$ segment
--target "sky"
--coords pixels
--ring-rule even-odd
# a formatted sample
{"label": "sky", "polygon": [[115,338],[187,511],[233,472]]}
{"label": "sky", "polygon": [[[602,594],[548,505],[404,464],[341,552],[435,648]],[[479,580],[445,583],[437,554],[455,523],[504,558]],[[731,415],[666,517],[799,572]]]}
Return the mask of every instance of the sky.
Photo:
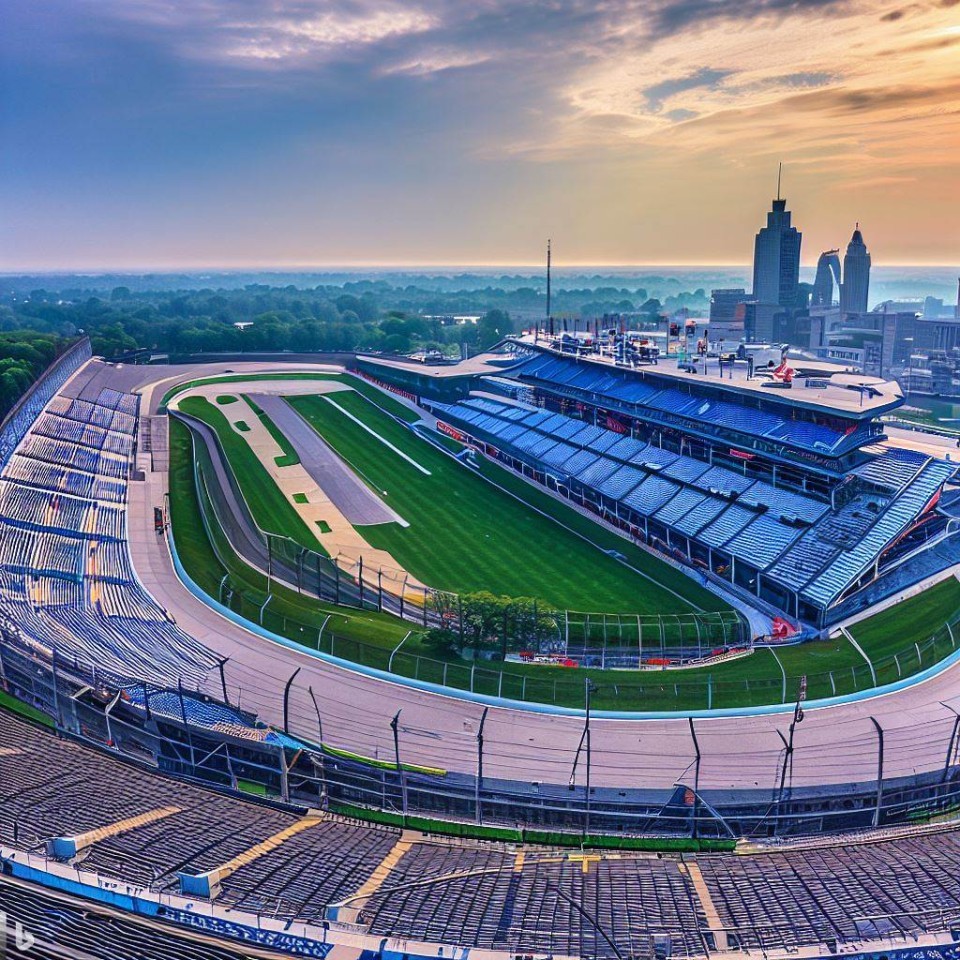
{"label": "sky", "polygon": [[783,192],[804,236],[803,261],[813,263],[821,250],[845,244],[858,220],[876,263],[957,264],[960,255],[960,0],[335,0],[0,0],[0,271],[399,264],[528,264],[540,262],[549,236],[557,264],[743,264],[751,259],[753,238],[776,191],[777,163],[784,163]]}

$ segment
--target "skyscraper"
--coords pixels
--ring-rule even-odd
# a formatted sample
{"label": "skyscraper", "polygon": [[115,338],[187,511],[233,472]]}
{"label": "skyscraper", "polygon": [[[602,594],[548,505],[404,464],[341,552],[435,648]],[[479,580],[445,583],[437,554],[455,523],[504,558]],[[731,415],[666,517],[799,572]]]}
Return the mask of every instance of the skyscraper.
{"label": "skyscraper", "polygon": [[839,288],[841,284],[841,273],[840,262],[837,249],[822,252],[818,261],[811,302],[811,306],[832,306],[834,285]]}
{"label": "skyscraper", "polygon": [[856,228],[848,245],[843,264],[843,281],[841,285],[840,300],[841,313],[866,313],[868,308],[869,277],[871,265],[871,259],[857,222]]}
{"label": "skyscraper", "polygon": [[756,234],[753,279],[753,299],[760,303],[793,307],[797,304],[801,245],[802,235],[791,223],[791,213],[786,208],[786,200],[779,197],[779,181],[778,177],[778,197],[773,201],[772,210],[767,215],[767,225]]}

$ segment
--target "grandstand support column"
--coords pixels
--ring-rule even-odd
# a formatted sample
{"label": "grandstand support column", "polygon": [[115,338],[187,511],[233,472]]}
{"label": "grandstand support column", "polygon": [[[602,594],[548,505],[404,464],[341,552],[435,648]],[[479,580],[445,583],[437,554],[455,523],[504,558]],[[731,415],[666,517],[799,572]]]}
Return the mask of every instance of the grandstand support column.
{"label": "grandstand support column", "polygon": [[484,727],[488,712],[489,707],[484,707],[480,720],[477,735],[477,743],[478,757],[477,772],[475,786],[475,818],[478,825],[482,825],[482,814],[481,793],[483,777],[483,769]]}
{"label": "grandstand support column", "polygon": [[949,776],[949,770],[956,754],[958,730],[960,730],[960,713],[957,709],[942,701],[942,705],[954,714],[954,720],[948,746],[942,780],[945,784]]}
{"label": "grandstand support column", "polygon": [[289,694],[294,680],[301,671],[299,666],[290,677],[284,687],[283,704],[283,721],[284,733],[289,735]]}
{"label": "grandstand support column", "polygon": [[688,717],[689,728],[695,752],[694,796],[693,815],[691,829],[691,838],[696,839],[698,835],[699,804],[700,800],[699,793],[699,786],[701,762],[702,756],[695,728],[694,722],[692,717]]}
{"label": "grandstand support column", "polygon": [[399,745],[399,716],[403,710],[398,710],[390,724],[393,734],[395,753],[395,763],[401,789],[401,795],[402,811],[404,818],[406,818],[408,809],[406,780],[400,758]]}
{"label": "grandstand support column", "polygon": [[875,727],[878,739],[878,760],[877,783],[877,797],[873,820],[873,826],[877,827],[880,823],[883,793],[884,751],[884,732],[879,722],[872,715],[870,718]]}

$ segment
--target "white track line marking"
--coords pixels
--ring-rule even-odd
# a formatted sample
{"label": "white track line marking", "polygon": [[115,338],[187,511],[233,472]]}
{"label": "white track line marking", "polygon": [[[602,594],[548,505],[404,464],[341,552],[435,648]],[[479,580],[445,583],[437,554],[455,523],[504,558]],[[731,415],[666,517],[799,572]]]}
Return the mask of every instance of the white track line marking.
{"label": "white track line marking", "polygon": [[380,435],[374,430],[337,403],[328,395],[324,395],[324,399],[342,413],[368,433],[390,449],[426,476],[432,476],[430,471],[418,463],[405,453]]}

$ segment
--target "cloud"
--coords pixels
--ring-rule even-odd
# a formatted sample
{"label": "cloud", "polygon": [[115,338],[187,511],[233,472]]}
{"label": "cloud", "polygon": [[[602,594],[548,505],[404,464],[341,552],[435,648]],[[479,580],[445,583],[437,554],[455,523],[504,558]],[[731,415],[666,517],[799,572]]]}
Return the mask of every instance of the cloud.
{"label": "cloud", "polygon": [[848,0],[739,0],[735,4],[724,0],[666,0],[649,8],[649,33],[654,36],[671,36],[692,28],[702,29],[707,28],[715,21],[736,21],[755,24],[759,20],[777,21],[793,16],[801,16],[813,13],[823,15],[834,9],[841,10],[849,6]]}
{"label": "cloud", "polygon": [[699,114],[695,111],[683,108],[678,108],[664,113],[664,117],[672,122],[683,122],[687,120],[695,119]]}
{"label": "cloud", "polygon": [[444,72],[450,70],[465,69],[488,63],[492,58],[491,54],[478,52],[473,54],[466,52],[435,50],[428,50],[400,63],[390,64],[382,68],[383,75],[402,74],[417,76],[426,76]]}
{"label": "cloud", "polygon": [[732,75],[733,71],[702,68],[691,74],[676,78],[664,80],[646,88],[642,92],[646,99],[648,107],[654,114],[661,110],[665,101],[678,94],[702,88],[716,90],[723,82],[727,78]]}

